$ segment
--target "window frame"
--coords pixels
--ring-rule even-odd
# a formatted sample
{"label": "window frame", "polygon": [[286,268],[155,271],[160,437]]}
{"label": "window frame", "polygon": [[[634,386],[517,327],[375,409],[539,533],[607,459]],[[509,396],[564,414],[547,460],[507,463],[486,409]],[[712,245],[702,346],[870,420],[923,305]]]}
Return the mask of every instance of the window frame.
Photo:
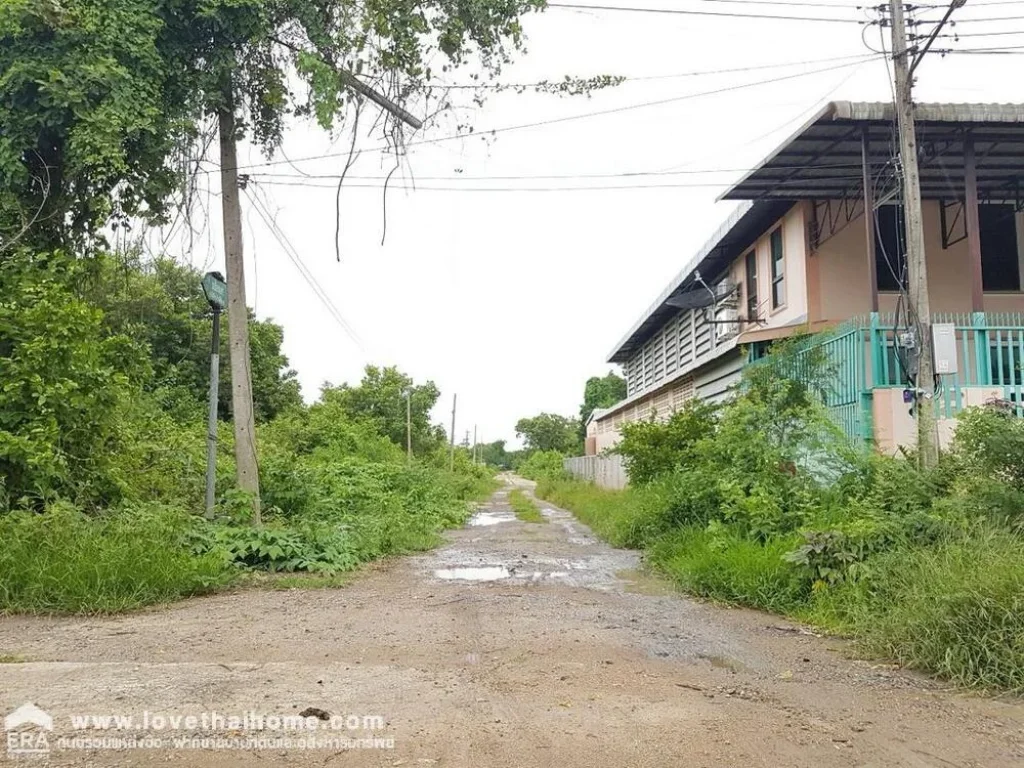
{"label": "window frame", "polygon": [[[768,240],[769,244],[769,264],[770,290],[772,309],[773,312],[786,308],[787,303],[786,266],[785,250],[783,234],[781,224],[770,233]],[[779,258],[776,258],[775,247],[777,237]],[[781,298],[779,298],[777,288],[781,283]]]}
{"label": "window frame", "polygon": [[746,322],[755,322],[759,319],[757,311],[759,303],[757,255],[756,247],[745,253],[744,260],[745,284],[745,294],[747,315]]}
{"label": "window frame", "polygon": [[[1024,276],[1021,272],[1020,256],[1021,250],[1021,234],[1014,206],[1005,204],[980,204],[979,209],[979,239],[981,248],[983,293],[1006,294],[1020,293],[1024,287]],[[1013,231],[1012,243],[1014,247],[1009,253],[997,255],[994,251],[991,240],[993,234],[991,228],[997,221],[1006,225]],[[993,273],[999,273],[1002,268],[1012,266],[1015,279],[1010,287],[992,286]],[[989,248],[985,249],[987,239]]]}

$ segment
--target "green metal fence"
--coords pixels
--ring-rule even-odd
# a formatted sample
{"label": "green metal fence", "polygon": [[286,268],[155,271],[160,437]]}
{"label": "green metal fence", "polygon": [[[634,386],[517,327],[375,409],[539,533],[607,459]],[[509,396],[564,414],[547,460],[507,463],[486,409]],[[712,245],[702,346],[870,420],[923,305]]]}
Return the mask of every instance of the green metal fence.
{"label": "green metal fence", "polygon": [[[833,418],[853,441],[866,441],[872,438],[870,389],[866,385],[868,370],[864,360],[868,334],[867,325],[857,319],[824,332],[810,336],[797,352],[789,370],[784,375],[809,382],[812,376],[824,376],[825,381],[820,381],[822,400]],[[767,347],[751,349],[751,362],[770,361],[771,357],[764,357]],[[812,373],[811,367],[817,368],[820,363],[823,370]]]}
{"label": "green metal fence", "polygon": [[[855,319],[809,338],[798,357],[819,349],[824,352],[829,378],[824,394],[825,403],[834,418],[851,440],[869,443],[873,440],[872,391],[879,388],[907,388],[909,383],[897,342],[898,327],[894,315],[874,313],[867,317]],[[937,394],[934,400],[937,418],[952,418],[964,407],[964,387],[989,387],[1000,390],[1003,399],[1011,403],[1017,416],[1024,417],[1024,313],[935,313],[932,323],[954,324],[957,354],[957,372],[940,376]],[[752,361],[761,357],[763,350],[754,349],[751,354]],[[798,364],[796,374],[801,376]]]}
{"label": "green metal fence", "polygon": [[[957,355],[957,373],[939,376],[940,388],[936,398],[937,416],[944,418],[954,417],[963,407],[963,387],[991,387],[1000,389],[1004,400],[1013,403],[1017,416],[1024,416],[1024,315],[1017,313],[937,313],[932,316],[932,323],[949,323],[954,325]],[[870,319],[873,371],[871,382],[874,387],[907,387],[907,378],[900,365],[894,335],[895,322],[892,316],[873,315]]]}

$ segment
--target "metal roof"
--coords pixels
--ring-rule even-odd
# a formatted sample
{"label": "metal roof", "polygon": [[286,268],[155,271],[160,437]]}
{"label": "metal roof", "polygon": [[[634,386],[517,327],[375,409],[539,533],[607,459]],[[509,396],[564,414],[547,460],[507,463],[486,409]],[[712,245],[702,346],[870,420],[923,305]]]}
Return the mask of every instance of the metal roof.
{"label": "metal roof", "polygon": [[[609,362],[624,363],[678,310],[665,301],[689,288],[694,270],[701,269],[710,283],[721,271],[797,201],[839,199],[862,195],[862,134],[868,132],[869,166],[876,172],[891,162],[897,150],[894,129],[895,114],[892,103],[832,101],[757,166],[718,199],[744,201],[685,266],[610,353]],[[1019,200],[1024,194],[1024,104],[915,104],[923,198],[952,200],[964,198],[964,138],[970,134],[975,144],[979,197],[992,201]]]}
{"label": "metal roof", "polygon": [[716,232],[673,279],[610,353],[608,361],[614,363],[624,363],[671,317],[681,310],[666,303],[669,298],[682,294],[694,284],[692,277],[695,270],[701,270],[709,282],[717,281],[719,275],[729,264],[747,248],[773,223],[783,216],[793,206],[791,201],[773,201],[746,202],[737,207]]}
{"label": "metal roof", "polygon": [[[719,199],[742,200],[765,200],[840,199],[860,195],[862,168],[862,133],[868,132],[868,164],[876,173],[890,163],[898,150],[894,130],[895,113],[892,103],[839,102],[831,102],[723,195]],[[975,144],[979,197],[991,200],[1017,200],[1024,182],[1024,104],[952,104],[924,103],[914,105],[920,160],[922,198],[956,200],[964,197],[964,138],[971,136]]]}

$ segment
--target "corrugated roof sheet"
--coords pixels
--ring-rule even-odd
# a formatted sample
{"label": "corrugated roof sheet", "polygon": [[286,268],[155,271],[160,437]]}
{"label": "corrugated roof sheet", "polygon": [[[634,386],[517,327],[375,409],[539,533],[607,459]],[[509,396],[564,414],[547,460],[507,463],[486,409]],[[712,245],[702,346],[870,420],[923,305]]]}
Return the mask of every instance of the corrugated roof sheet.
{"label": "corrugated roof sheet", "polygon": [[[890,164],[895,153],[894,129],[895,113],[892,103],[835,101],[828,104],[719,198],[735,200],[774,199],[847,199],[860,185],[863,155],[862,140],[867,139],[869,167],[876,171]],[[979,193],[992,199],[1017,195],[1014,184],[1024,177],[1024,104],[959,104],[923,103],[915,106],[921,173],[922,196],[926,199],[955,199],[963,196],[964,139],[970,135],[976,148]]]}

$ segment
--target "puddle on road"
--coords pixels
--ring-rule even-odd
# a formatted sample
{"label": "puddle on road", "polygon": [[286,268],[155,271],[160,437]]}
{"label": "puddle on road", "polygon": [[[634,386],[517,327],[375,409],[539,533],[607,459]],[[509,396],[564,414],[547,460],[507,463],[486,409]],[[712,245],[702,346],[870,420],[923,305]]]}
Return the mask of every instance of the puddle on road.
{"label": "puddle on road", "polygon": [[473,567],[458,567],[438,569],[433,572],[435,577],[444,580],[477,581],[494,581],[508,578],[512,575],[508,568],[501,566],[477,566]]}
{"label": "puddle on road", "polygon": [[544,571],[521,569],[516,566],[509,567],[498,565],[486,566],[465,566],[437,569],[433,571],[435,577],[443,580],[452,581],[491,582],[505,579],[524,580],[531,582],[538,582],[546,579],[557,580],[570,578],[570,572],[565,570],[555,571]]}
{"label": "puddle on road", "polygon": [[676,593],[671,584],[662,579],[644,571],[635,569],[628,569],[615,572],[615,577],[625,582],[624,591],[628,593],[649,596],[670,596]]}
{"label": "puddle on road", "polygon": [[485,527],[513,521],[515,517],[508,513],[488,511],[480,511],[473,514],[468,522],[468,526],[473,527]]}
{"label": "puddle on road", "polygon": [[749,671],[749,668],[741,662],[733,658],[722,655],[714,655],[698,654],[698,657],[708,661],[714,668],[727,670],[735,674]]}

